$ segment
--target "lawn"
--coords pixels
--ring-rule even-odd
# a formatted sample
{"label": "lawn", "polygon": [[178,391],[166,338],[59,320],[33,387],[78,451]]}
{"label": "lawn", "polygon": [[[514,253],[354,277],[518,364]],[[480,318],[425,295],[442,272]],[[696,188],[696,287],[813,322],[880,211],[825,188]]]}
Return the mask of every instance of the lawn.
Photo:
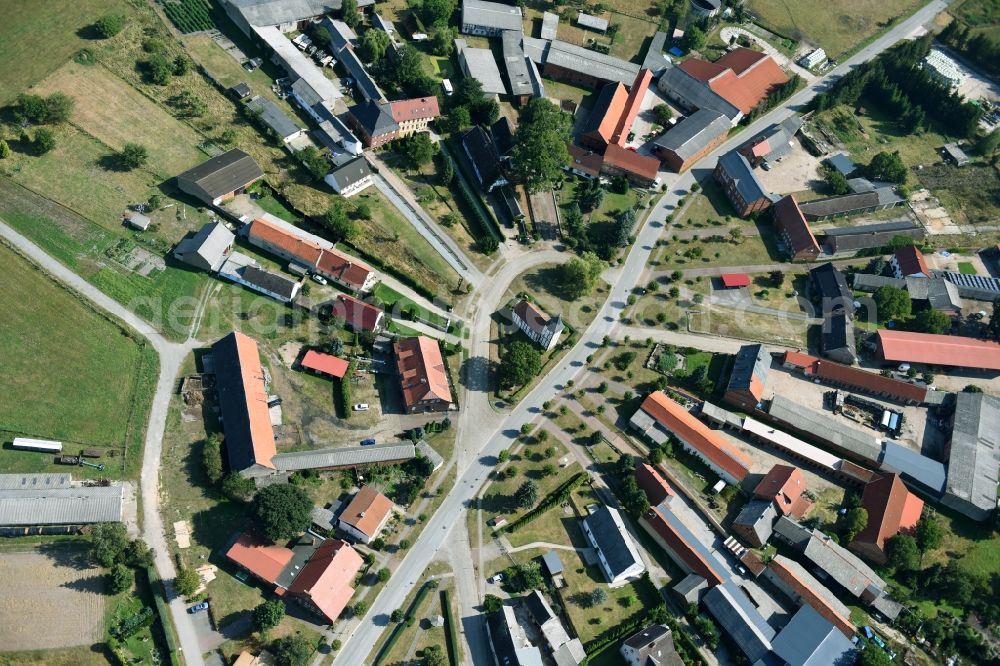
{"label": "lawn", "polygon": [[983,33],[995,40],[1000,39],[1000,8],[995,0],[966,0],[952,4],[948,11],[960,19],[970,27],[973,34]]}
{"label": "lawn", "polygon": [[[0,427],[5,441],[17,434],[64,441],[66,453],[75,453],[78,446],[105,450],[105,473],[85,467],[73,473],[85,476],[134,477],[141,461],[142,440],[158,369],[157,355],[139,336],[92,310],[48,276],[4,245],[0,244],[0,260],[5,267],[6,283],[0,299],[0,308],[4,313],[4,335],[0,337],[0,393],[10,398],[0,402]],[[0,451],[0,466],[6,471],[53,471],[50,456],[38,453],[15,451],[5,448]]]}
{"label": "lawn", "polygon": [[861,0],[851,4],[849,10],[844,4],[820,0],[749,0],[747,9],[759,19],[761,24],[780,34],[796,40],[813,42],[824,48],[831,59],[838,59],[872,37],[886,27],[887,22],[907,16],[923,4],[920,0]]}
{"label": "lawn", "polygon": [[400,294],[383,283],[379,281],[372,291],[372,295],[380,302],[380,306],[389,312],[394,319],[404,319],[402,315],[404,311],[411,311],[417,313],[420,318],[428,321],[439,327],[445,327],[449,326],[448,320],[437,314],[426,309],[414,301]]}
{"label": "lawn", "polygon": [[977,271],[974,265],[970,262],[959,262],[958,267],[961,274],[972,275],[976,275]]}
{"label": "lawn", "polygon": [[698,306],[690,311],[690,331],[707,333],[799,348],[807,348],[807,341],[809,325],[806,321],[783,318],[720,306],[710,305],[706,303]]}
{"label": "lawn", "polygon": [[[772,235],[762,236],[744,236],[734,242],[724,231],[720,231],[721,240],[699,239],[682,239],[678,241],[670,241],[661,250],[654,265],[660,269],[679,269],[714,268],[731,266],[735,267],[766,264],[781,260]],[[692,258],[684,255],[695,248],[701,248],[701,256]]]}
{"label": "lawn", "polygon": [[817,119],[829,128],[844,143],[851,158],[858,166],[868,163],[875,154],[882,151],[890,152],[898,150],[904,163],[911,168],[920,165],[929,166],[941,160],[937,150],[947,140],[935,131],[926,131],[920,134],[912,134],[904,131],[898,124],[896,118],[881,111],[877,106],[862,100],[859,104],[865,107],[865,114],[855,114],[851,108],[843,105],[823,112]]}
{"label": "lawn", "polygon": [[202,138],[189,126],[178,120],[127,83],[103,67],[81,65],[70,61],[34,87],[33,92],[46,95],[61,91],[76,100],[71,122],[76,126],[112,150],[119,151],[127,141],[144,145],[149,150],[149,160],[145,170],[155,175],[157,184],[203,161],[206,155],[196,148]]}
{"label": "lawn", "polygon": [[10,0],[4,3],[4,19],[0,32],[0,61],[6,63],[0,76],[0,105],[6,104],[18,94],[56,69],[82,48],[94,46],[88,28],[100,16],[110,13],[128,14],[128,4],[122,0],[81,0],[71,3],[49,2],[40,3],[34,0]]}
{"label": "lawn", "polygon": [[[447,640],[444,627],[433,627],[428,619],[438,615],[446,615],[441,606],[441,592],[447,590],[454,599],[454,578],[449,576],[438,579],[438,587],[430,590],[422,597],[419,605],[411,610],[415,621],[412,626],[399,625],[400,635],[380,660],[381,664],[401,664],[410,663],[426,647],[437,645],[446,650]],[[427,570],[451,574],[447,567],[437,562],[438,566],[433,565]],[[409,609],[417,592],[413,592],[405,601],[401,608]],[[386,641],[393,632],[386,632]],[[378,650],[373,650],[371,656],[378,654]]]}

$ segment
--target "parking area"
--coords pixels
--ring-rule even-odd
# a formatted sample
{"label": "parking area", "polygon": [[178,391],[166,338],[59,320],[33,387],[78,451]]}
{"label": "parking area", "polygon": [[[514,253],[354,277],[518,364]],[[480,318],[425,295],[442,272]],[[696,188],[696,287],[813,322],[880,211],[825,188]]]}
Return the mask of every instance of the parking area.
{"label": "parking area", "polygon": [[105,606],[105,574],[89,564],[85,548],[79,545],[54,543],[21,552],[5,552],[0,559],[0,650],[9,651],[61,648],[92,644],[103,639],[103,621]]}
{"label": "parking area", "polygon": [[[827,384],[816,384],[786,370],[777,364],[773,364],[767,378],[767,384],[765,390],[765,400],[777,394],[792,400],[805,407],[821,412],[829,418],[835,419],[859,431],[882,438],[886,436],[884,432],[863,425],[842,415],[836,415],[826,407],[824,395],[835,389]],[[902,413],[904,423],[901,435],[894,440],[911,449],[932,456],[938,455],[947,442],[947,433],[936,426],[934,417],[930,417],[926,408],[915,406],[904,406],[894,403],[882,401],[864,393],[847,390],[852,393],[866,400],[880,405],[887,409]]]}
{"label": "parking area", "polygon": [[794,148],[769,170],[759,169],[755,170],[757,177],[766,188],[772,192],[779,194],[785,194],[817,189],[823,183],[819,173],[822,158],[814,156],[804,149],[797,135],[793,140]]}

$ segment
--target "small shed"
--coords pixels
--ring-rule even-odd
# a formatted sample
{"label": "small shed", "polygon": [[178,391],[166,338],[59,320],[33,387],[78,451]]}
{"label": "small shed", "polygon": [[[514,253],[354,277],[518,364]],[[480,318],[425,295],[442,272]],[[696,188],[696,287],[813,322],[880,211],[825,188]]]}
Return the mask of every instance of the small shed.
{"label": "small shed", "polygon": [[750,285],[750,279],[749,275],[741,273],[728,273],[721,275],[721,281],[724,288],[729,289],[747,287]]}
{"label": "small shed", "polygon": [[302,367],[315,373],[326,375],[340,379],[344,377],[349,365],[348,361],[329,354],[322,353],[315,350],[308,350],[302,359],[301,364]]}
{"label": "small shed", "polygon": [[841,153],[831,156],[825,160],[827,164],[844,176],[849,177],[857,168],[854,162],[844,153]]}
{"label": "small shed", "polygon": [[436,615],[428,619],[430,623],[433,627],[443,627],[445,622],[443,615]]}
{"label": "small shed", "polygon": [[237,100],[241,100],[245,99],[251,95],[251,89],[247,83],[240,83],[230,88],[230,93],[233,98]]}
{"label": "small shed", "polygon": [[151,223],[151,219],[143,214],[136,211],[128,210],[123,215],[123,220],[126,225],[134,229],[141,231],[146,231],[149,227]]}
{"label": "small shed", "polygon": [[549,551],[542,556],[542,560],[549,574],[553,584],[557,588],[561,588],[567,586],[563,575],[564,569],[563,564],[558,554],[554,551]]}
{"label": "small shed", "polygon": [[942,154],[950,161],[958,167],[964,166],[970,163],[970,159],[966,153],[955,143],[948,143],[942,147]]}
{"label": "small shed", "polygon": [[594,16],[582,12],[578,15],[577,24],[582,27],[590,29],[603,34],[608,30],[609,24],[608,20]]}
{"label": "small shed", "polygon": [[505,516],[501,515],[498,515],[488,521],[488,524],[495,529],[502,527],[507,524],[507,520]]}

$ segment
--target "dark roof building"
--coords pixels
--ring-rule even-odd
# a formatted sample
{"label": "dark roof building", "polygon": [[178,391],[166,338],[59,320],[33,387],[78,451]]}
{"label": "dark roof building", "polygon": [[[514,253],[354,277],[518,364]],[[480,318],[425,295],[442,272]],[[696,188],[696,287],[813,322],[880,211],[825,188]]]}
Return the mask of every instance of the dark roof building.
{"label": "dark roof building", "polygon": [[796,133],[801,129],[803,122],[800,116],[794,115],[781,122],[770,126],[741,146],[738,149],[754,167],[777,162],[783,157],[791,152],[793,146],[792,141]]}
{"label": "dark roof building", "polygon": [[800,207],[807,219],[813,221],[821,221],[839,217],[859,215],[895,207],[901,204],[905,201],[893,192],[892,186],[884,186],[868,191],[862,191],[803,202]]}
{"label": "dark roof building", "polygon": [[824,162],[833,168],[846,178],[849,178],[851,175],[857,168],[854,162],[844,153],[841,153],[828,157]]}
{"label": "dark roof building", "polygon": [[723,398],[727,402],[745,410],[754,410],[763,399],[766,382],[771,362],[771,356],[762,345],[758,344],[742,346],[734,358],[733,364]]}
{"label": "dark roof building", "polygon": [[838,629],[848,639],[854,635],[855,627],[850,618],[850,610],[825,586],[797,562],[783,555],[777,554],[770,560],[763,576],[794,603],[799,606],[810,606]]}
{"label": "dark roof building", "polygon": [[630,579],[637,577],[645,571],[645,566],[619,512],[615,509],[602,504],[598,509],[582,520],[582,528],[589,543],[596,549],[601,570],[612,587],[623,585]]}
{"label": "dark roof building", "polygon": [[331,186],[333,190],[342,196],[349,197],[362,191],[373,183],[373,175],[369,163],[363,156],[354,156],[342,154],[335,158],[328,174],[324,177],[324,181]]}
{"label": "dark roof building", "polygon": [[512,96],[521,103],[527,102],[531,97],[544,97],[544,88],[536,64],[525,52],[525,43],[527,39],[519,28],[515,30],[505,30],[502,34],[502,39],[501,43],[505,69]]}
{"label": "dark roof building", "polygon": [[174,257],[183,262],[206,271],[215,272],[219,270],[225,262],[228,255],[232,252],[235,236],[222,222],[211,222],[205,224],[199,231],[192,236],[184,239],[176,246],[173,252]]}
{"label": "dark roof building", "polygon": [[178,175],[177,184],[182,191],[196,197],[208,205],[215,206],[241,192],[252,183],[262,178],[264,174],[253,158],[240,149],[232,149]]}
{"label": "dark roof building", "polygon": [[655,139],[653,151],[664,161],[668,167],[679,173],[684,171],[725,140],[731,127],[729,120],[725,115],[708,108],[702,108],[686,118],[682,119],[666,132]]}
{"label": "dark roof building", "polygon": [[820,342],[821,351],[824,356],[839,363],[850,365],[857,360],[856,344],[853,323],[843,310],[826,313],[823,319]]}
{"label": "dark roof building", "polygon": [[746,217],[756,212],[763,211],[779,200],[777,196],[769,192],[757,178],[746,158],[737,151],[732,150],[720,157],[713,173],[715,179],[722,187],[739,216]]}
{"label": "dark roof building", "polygon": [[473,127],[463,134],[461,140],[462,147],[472,167],[478,183],[483,192],[491,192],[495,188],[507,184],[508,181],[501,170],[499,155],[493,142],[485,130],[478,125]]}
{"label": "dark roof building", "polygon": [[498,36],[504,31],[522,31],[522,13],[520,8],[515,6],[483,0],[463,0],[462,4],[461,27],[461,33],[488,36]]}
{"label": "dark roof building", "polygon": [[956,395],[955,411],[952,421],[952,435],[948,450],[947,484],[943,500],[944,504],[975,520],[983,521],[988,519],[997,506],[997,489],[1000,472],[1000,398],[986,394],[973,394],[961,392]]}
{"label": "dark roof building", "polygon": [[[605,83],[619,82],[625,85],[631,85],[641,69],[640,65],[609,55],[600,53],[574,44],[558,40],[552,40],[541,54],[544,59],[543,72],[545,76],[587,87],[594,88]],[[532,50],[526,53],[530,57],[539,55]]]}
{"label": "dark roof building", "polygon": [[792,260],[815,260],[822,251],[806,219],[793,195],[787,195],[775,203],[772,209],[775,227],[784,246],[790,255]]}
{"label": "dark roof building", "polygon": [[628,666],[683,666],[684,663],[674,646],[671,629],[665,625],[653,625],[639,631],[626,639],[620,647],[620,652]]}
{"label": "dark roof building", "polygon": [[515,128],[510,119],[505,116],[501,116],[498,120],[491,125],[489,132],[497,153],[502,160],[510,157],[515,143]]}
{"label": "dark roof building", "polygon": [[963,303],[959,291],[959,287],[950,281],[940,277],[923,278],[919,277],[911,277],[900,279],[863,273],[857,273],[854,277],[853,286],[856,291],[874,292],[884,285],[906,290],[914,303],[921,303],[932,309],[941,311],[954,316],[961,312]]}
{"label": "dark roof building", "polygon": [[810,283],[813,290],[813,300],[819,302],[821,312],[825,317],[827,313],[843,312],[852,318],[854,314],[853,295],[847,284],[845,276],[831,263],[826,263],[810,270]]}
{"label": "dark roof building", "polygon": [[924,228],[915,222],[907,219],[897,221],[852,227],[844,227],[825,229],[818,232],[822,239],[822,244],[828,246],[831,253],[849,252],[864,249],[884,246],[898,236],[902,236],[916,240],[923,240],[926,235]]}
{"label": "dark roof building", "polygon": [[766,621],[738,584],[731,580],[710,589],[703,597],[703,605],[715,619],[723,634],[735,648],[742,652],[751,663],[766,658],[770,653],[776,632]]}
{"label": "dark roof building", "polygon": [[362,141],[366,147],[376,148],[396,138],[400,126],[393,117],[389,105],[375,101],[368,102],[350,107],[347,119],[352,129],[359,134]]}
{"label": "dark roof building", "polygon": [[686,112],[691,113],[703,109],[711,110],[723,115],[728,119],[731,125],[735,125],[743,116],[743,112],[736,106],[679,66],[668,63],[659,80],[658,87],[663,94],[672,102]]}
{"label": "dark roof building", "polygon": [[668,36],[666,32],[662,31],[657,31],[650,42],[643,62],[642,67],[651,71],[654,77],[659,76],[665,69],[668,62],[664,54],[664,48]]}
{"label": "dark roof building", "polygon": [[277,452],[268,407],[268,398],[264,382],[264,375],[257,343],[246,335],[234,331],[212,345],[212,363],[216,377],[216,389],[221,419],[225,435],[225,448],[229,471],[241,473],[248,476],[272,472],[275,468],[272,459]]}
{"label": "dark roof building", "polygon": [[275,104],[270,100],[260,96],[256,96],[247,103],[247,107],[280,139],[286,144],[304,133],[304,129],[300,127]]}
{"label": "dark roof building", "polygon": [[746,504],[734,520],[731,527],[732,532],[740,537],[754,548],[762,548],[770,538],[772,533],[774,524],[779,516],[773,501],[761,499],[753,499]]}
{"label": "dark roof building", "polygon": [[773,653],[787,666],[850,666],[854,664],[857,657],[853,643],[827,619],[809,605],[803,605],[793,616],[791,620],[772,640]]}

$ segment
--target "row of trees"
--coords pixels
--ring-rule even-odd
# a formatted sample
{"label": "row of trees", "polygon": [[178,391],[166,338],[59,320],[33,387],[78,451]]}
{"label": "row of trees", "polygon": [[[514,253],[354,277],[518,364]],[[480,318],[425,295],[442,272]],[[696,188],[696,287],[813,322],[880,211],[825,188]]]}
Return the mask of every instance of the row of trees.
{"label": "row of trees", "polygon": [[968,26],[958,19],[953,19],[938,36],[939,40],[961,52],[994,77],[1000,76],[1000,44],[992,39],[984,31],[973,35]]}
{"label": "row of trees", "polygon": [[568,144],[571,140],[572,117],[546,98],[534,98],[522,110],[515,136],[515,143],[512,156],[512,169],[516,177],[531,194],[551,189],[561,180],[563,167],[569,162]]}
{"label": "row of trees", "polygon": [[936,122],[946,134],[962,137],[974,137],[982,112],[979,107],[966,101],[956,92],[936,81],[919,64],[929,51],[932,37],[928,35],[919,39],[901,43],[872,60],[855,68],[838,80],[830,90],[814,97],[811,108],[822,110],[841,104],[855,105],[862,97],[898,118],[908,131],[918,131],[926,126],[928,118]]}
{"label": "row of trees", "polygon": [[939,334],[947,333],[951,329],[952,321],[950,317],[943,312],[929,308],[924,308],[912,314],[912,303],[907,290],[890,286],[884,286],[877,289],[872,296],[877,308],[877,318],[880,323],[894,322],[905,329],[926,333]]}

